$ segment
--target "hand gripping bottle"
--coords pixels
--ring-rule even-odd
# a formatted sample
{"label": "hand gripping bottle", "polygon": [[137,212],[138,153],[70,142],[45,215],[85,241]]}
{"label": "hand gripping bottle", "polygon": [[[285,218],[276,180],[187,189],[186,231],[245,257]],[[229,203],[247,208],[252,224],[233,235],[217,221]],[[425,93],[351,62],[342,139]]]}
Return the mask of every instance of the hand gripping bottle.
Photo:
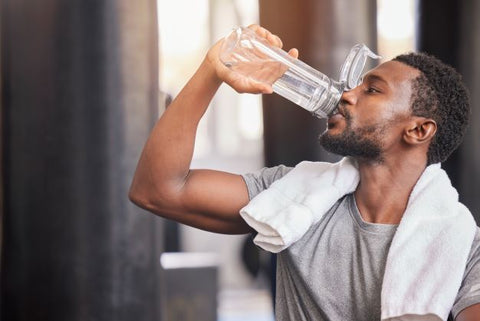
{"label": "hand gripping bottle", "polygon": [[314,115],[320,118],[327,118],[336,108],[343,92],[358,86],[367,57],[376,59],[380,58],[363,44],[357,44],[351,50],[342,66],[339,81],[333,80],[299,60],[292,57],[286,52],[269,44],[265,39],[257,35],[255,31],[248,28],[240,27],[234,31],[225,38],[220,51],[220,60],[228,67],[234,71],[258,81],[272,84],[273,91],[309,111]]}

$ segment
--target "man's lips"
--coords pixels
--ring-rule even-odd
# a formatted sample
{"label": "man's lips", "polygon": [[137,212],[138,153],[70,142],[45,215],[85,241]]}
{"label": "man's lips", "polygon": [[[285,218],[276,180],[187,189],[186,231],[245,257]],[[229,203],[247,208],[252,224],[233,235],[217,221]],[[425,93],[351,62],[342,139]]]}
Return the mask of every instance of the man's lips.
{"label": "man's lips", "polygon": [[329,126],[332,125],[336,122],[340,120],[345,118],[344,114],[342,111],[341,106],[339,106],[335,112],[335,113],[331,115],[328,119],[328,124]]}
{"label": "man's lips", "polygon": [[335,114],[339,114],[343,116],[345,119],[345,115],[344,108],[345,106],[342,104],[340,104],[337,108]]}
{"label": "man's lips", "polygon": [[340,121],[340,120],[345,118],[341,113],[337,113],[328,118],[328,120],[327,124],[329,128],[333,126],[336,122]]}

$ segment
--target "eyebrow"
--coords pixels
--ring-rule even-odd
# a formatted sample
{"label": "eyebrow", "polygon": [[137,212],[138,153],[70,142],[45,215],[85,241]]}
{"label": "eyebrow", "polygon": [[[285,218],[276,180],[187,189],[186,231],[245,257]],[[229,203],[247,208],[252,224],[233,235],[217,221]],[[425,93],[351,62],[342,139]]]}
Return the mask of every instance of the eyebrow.
{"label": "eyebrow", "polygon": [[378,81],[382,82],[386,85],[389,86],[389,84],[384,78],[379,75],[370,73],[368,73],[362,77],[362,81]]}

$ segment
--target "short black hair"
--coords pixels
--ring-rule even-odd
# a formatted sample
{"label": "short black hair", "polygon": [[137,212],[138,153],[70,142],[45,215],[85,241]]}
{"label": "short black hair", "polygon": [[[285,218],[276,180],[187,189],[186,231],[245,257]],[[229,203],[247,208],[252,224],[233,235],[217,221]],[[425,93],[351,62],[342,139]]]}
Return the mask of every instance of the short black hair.
{"label": "short black hair", "polygon": [[392,60],[400,62],[417,69],[421,72],[420,76],[413,80],[411,104],[412,114],[418,116],[432,118],[437,124],[437,131],[430,144],[427,154],[427,164],[442,162],[446,160],[455,149],[459,146],[462,141],[467,128],[470,116],[470,108],[468,91],[463,82],[460,74],[452,67],[444,63],[435,57],[424,53],[408,53],[397,56]]}

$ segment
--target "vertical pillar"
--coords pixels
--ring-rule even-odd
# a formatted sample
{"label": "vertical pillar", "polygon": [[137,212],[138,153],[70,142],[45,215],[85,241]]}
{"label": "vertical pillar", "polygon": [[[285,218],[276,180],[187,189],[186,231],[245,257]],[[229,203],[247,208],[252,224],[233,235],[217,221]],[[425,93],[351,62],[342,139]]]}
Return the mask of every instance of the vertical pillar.
{"label": "vertical pillar", "polygon": [[56,0],[34,1],[1,0],[2,134],[4,205],[2,269],[1,274],[1,320],[159,320],[158,259],[161,249],[158,221],[151,215],[146,215],[127,201],[127,192],[138,156],[157,115],[158,83],[156,4],[154,0],[126,1],[98,0]]}
{"label": "vertical pillar", "polygon": [[[307,0],[303,1],[281,0],[272,1],[260,0],[260,23],[272,32],[281,36],[286,50],[296,46],[300,52],[300,59],[334,79],[338,79],[341,65],[352,46],[357,43],[364,43],[372,49],[376,49],[376,1],[372,0],[355,1],[351,0]],[[296,106],[292,103],[277,95],[267,95],[263,97],[264,115],[266,166],[272,166],[281,163],[288,165],[294,165],[303,160],[332,160],[337,158],[326,153],[320,146],[316,138],[325,130],[325,121],[314,118],[307,112]]]}
{"label": "vertical pillar", "polygon": [[467,132],[465,140],[460,150],[461,160],[458,164],[458,169],[461,173],[459,179],[459,188],[461,200],[467,205],[476,219],[477,225],[480,225],[480,200],[477,195],[480,188],[480,112],[479,108],[480,104],[480,39],[478,36],[480,33],[480,2],[473,0],[461,1],[460,13],[461,15],[458,39],[460,40],[458,58],[458,66],[469,89],[471,102],[471,119],[470,126]]}
{"label": "vertical pillar", "polygon": [[477,223],[480,222],[480,201],[476,193],[480,187],[480,170],[478,166],[480,162],[480,142],[478,138],[480,134],[480,114],[477,107],[480,102],[480,41],[478,37],[480,30],[480,24],[478,20],[480,13],[480,5],[478,1],[470,0],[457,2],[445,0],[423,0],[419,2],[418,50],[430,53],[456,68],[462,74],[470,93],[472,113],[470,126],[463,143],[442,166],[448,172],[453,184],[459,192],[460,198],[476,217]]}
{"label": "vertical pillar", "polygon": [[[460,40],[459,37],[460,17],[459,4],[453,1],[443,0],[434,1],[428,0],[423,0],[419,2],[417,42],[417,50],[428,53],[437,57],[446,63],[458,69],[458,57]],[[458,149],[449,158],[443,165],[444,169],[447,171],[454,186],[458,188],[460,173],[457,169],[461,156]],[[437,21],[443,21],[440,25]]]}

